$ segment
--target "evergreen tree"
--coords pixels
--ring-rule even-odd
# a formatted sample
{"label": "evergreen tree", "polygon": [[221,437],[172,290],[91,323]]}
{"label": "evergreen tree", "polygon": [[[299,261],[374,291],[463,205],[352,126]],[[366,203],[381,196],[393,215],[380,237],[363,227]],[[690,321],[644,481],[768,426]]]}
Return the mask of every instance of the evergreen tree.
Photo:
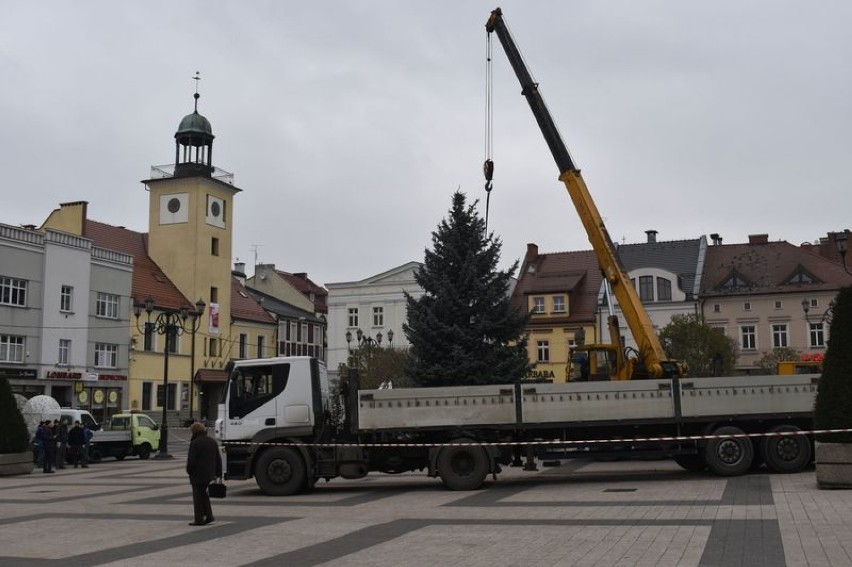
{"label": "evergreen tree", "polygon": [[[852,365],[852,287],[846,287],[841,289],[836,299],[829,331],[829,339],[823,366],[823,371],[819,380],[814,412],[814,428],[819,429],[852,429]],[[828,443],[852,443],[852,433],[818,435],[816,440]]]}
{"label": "evergreen tree", "polygon": [[476,202],[468,207],[464,193],[456,192],[453,196],[449,217],[442,220],[432,237],[433,250],[425,250],[424,266],[415,272],[415,279],[425,293],[416,299],[406,293],[408,320],[403,329],[410,344],[408,375],[418,386],[463,385],[509,383],[520,380],[529,368],[523,335],[528,315],[511,307],[509,294],[510,284],[518,265],[517,260],[508,271],[497,271],[502,243],[485,232],[485,224],[475,211]]}
{"label": "evergreen tree", "polygon": [[27,427],[6,377],[0,377],[0,454],[19,453],[27,451],[29,444],[29,433]]}
{"label": "evergreen tree", "polygon": [[672,359],[685,362],[689,376],[704,377],[719,375],[732,375],[737,358],[737,346],[734,340],[726,336],[722,331],[709,327],[698,315],[690,314],[688,315],[674,315],[670,323],[660,331],[659,338],[664,349]]}

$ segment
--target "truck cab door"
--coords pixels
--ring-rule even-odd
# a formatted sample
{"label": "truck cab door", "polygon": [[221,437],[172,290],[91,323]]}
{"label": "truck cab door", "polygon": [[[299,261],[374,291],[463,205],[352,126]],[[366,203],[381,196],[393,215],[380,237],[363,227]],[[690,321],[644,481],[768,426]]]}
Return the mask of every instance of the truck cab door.
{"label": "truck cab door", "polygon": [[146,442],[151,445],[151,449],[155,450],[159,448],[160,435],[159,426],[151,419],[147,416],[142,414],[133,414],[133,426],[132,431],[133,437],[132,442],[133,446],[139,446]]}

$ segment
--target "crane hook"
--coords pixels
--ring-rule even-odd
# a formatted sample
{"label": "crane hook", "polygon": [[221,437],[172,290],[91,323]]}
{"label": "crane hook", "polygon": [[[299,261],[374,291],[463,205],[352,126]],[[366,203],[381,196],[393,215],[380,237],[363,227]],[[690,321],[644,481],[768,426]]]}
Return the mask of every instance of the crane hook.
{"label": "crane hook", "polygon": [[494,170],[494,162],[490,159],[486,159],[484,163],[483,168],[484,175],[486,180],[485,187],[486,192],[490,192],[492,188],[492,182]]}

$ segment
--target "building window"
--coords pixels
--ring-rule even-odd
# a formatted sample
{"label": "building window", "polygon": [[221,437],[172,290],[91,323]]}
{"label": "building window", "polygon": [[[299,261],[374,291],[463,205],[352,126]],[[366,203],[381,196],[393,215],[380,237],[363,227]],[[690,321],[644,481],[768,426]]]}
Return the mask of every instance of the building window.
{"label": "building window", "polygon": [[214,256],[219,256],[219,239],[215,237],[211,237],[211,255]]}
{"label": "building window", "polygon": [[243,359],[247,358],[247,347],[248,335],[242,332],[239,336],[239,359]]}
{"label": "building window", "polygon": [[653,276],[639,276],[639,292],[640,300],[644,302],[650,302],[654,301]]}
{"label": "building window", "polygon": [[537,342],[537,362],[549,362],[549,341],[541,340]]}
{"label": "building window", "polygon": [[[168,391],[167,410],[176,410],[176,399],[177,385],[171,382],[168,386]],[[157,385],[157,400],[158,406],[162,408],[165,404],[163,397],[164,390],[162,385]]]}
{"label": "building window", "polygon": [[170,354],[178,354],[178,336],[177,329],[173,329],[171,332],[167,332],[166,336],[167,338],[166,344]]}
{"label": "building window", "polygon": [[211,287],[210,290],[210,302],[213,303],[218,303],[218,288],[216,287]]}
{"label": "building window", "polygon": [[562,295],[556,295],[552,297],[553,305],[553,312],[558,313],[565,313],[565,297]]}
{"label": "building window", "polygon": [[144,327],[143,350],[149,352],[153,351],[155,347],[154,344],[154,323],[146,322]]}
{"label": "building window", "polygon": [[720,313],[721,311],[721,305],[717,303],[713,305],[713,311],[716,313]]}
{"label": "building window", "polygon": [[96,298],[96,316],[104,318],[116,319],[118,318],[119,296],[113,294],[98,292]]}
{"label": "building window", "polygon": [[100,343],[95,343],[95,351],[94,366],[98,368],[117,368],[117,360],[118,348],[116,344]]}
{"label": "building window", "polygon": [[213,357],[218,357],[218,342],[216,338],[210,337],[208,343],[208,356]]}
{"label": "building window", "polygon": [[73,286],[63,285],[61,286],[60,301],[60,311],[65,312],[71,312],[73,308]]}
{"label": "building window", "polygon": [[752,350],[756,349],[756,335],[755,326],[751,325],[740,326],[741,342],[741,348],[744,350]]}
{"label": "building window", "polygon": [[783,304],[782,301],[778,300],[777,299],[774,303],[774,307],[776,310],[780,310],[783,308]]}
{"label": "building window", "polygon": [[752,305],[750,301],[745,301],[743,304],[743,310],[746,311],[751,311],[752,307]]}
{"label": "building window", "polygon": [[545,312],[545,301],[544,297],[533,297],[533,313],[537,313],[537,314]]}
{"label": "building window", "polygon": [[809,323],[809,338],[811,347],[825,347],[825,342],[824,323]]}
{"label": "building window", "polygon": [[24,336],[0,335],[0,362],[24,362]]}
{"label": "building window", "polygon": [[142,411],[150,411],[152,408],[151,404],[152,402],[152,382],[143,382],[142,387]]}
{"label": "building window", "polygon": [[788,347],[788,333],[786,324],[772,324],[773,348],[781,348]]}
{"label": "building window", "polygon": [[665,278],[657,278],[657,301],[672,301],[672,290],[671,281]]}
{"label": "building window", "polygon": [[14,278],[0,276],[0,304],[24,307],[26,306],[27,281]]}
{"label": "building window", "polygon": [[383,316],[383,307],[372,307],[373,317],[373,326],[380,327],[384,325]]}
{"label": "building window", "polygon": [[71,348],[71,340],[67,339],[59,339],[58,357],[57,362],[61,365],[69,365],[69,356]]}
{"label": "building window", "polygon": [[257,357],[259,358],[263,358],[264,356],[264,337],[259,335],[258,334],[257,341]]}
{"label": "building window", "polygon": [[348,308],[348,326],[353,328],[359,326],[358,315],[359,315],[357,306],[354,308]]}

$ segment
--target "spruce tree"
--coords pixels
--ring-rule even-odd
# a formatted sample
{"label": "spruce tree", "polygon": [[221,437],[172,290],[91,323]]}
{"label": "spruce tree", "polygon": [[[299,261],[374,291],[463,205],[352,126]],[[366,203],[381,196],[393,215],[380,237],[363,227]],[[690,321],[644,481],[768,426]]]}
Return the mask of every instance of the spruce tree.
{"label": "spruce tree", "polygon": [[464,193],[455,192],[448,218],[443,219],[432,234],[432,249],[425,251],[424,265],[415,272],[415,279],[425,293],[416,299],[407,294],[408,320],[403,329],[410,344],[408,373],[413,382],[420,386],[466,385],[508,383],[520,380],[529,369],[523,333],[529,315],[512,307],[509,294],[510,285],[518,264],[517,260],[506,272],[497,270],[502,243],[491,235],[486,235],[484,220],[479,217],[473,205],[467,206]]}
{"label": "spruce tree", "polygon": [[29,443],[29,433],[27,427],[6,377],[0,377],[0,454],[19,453],[27,451]]}
{"label": "spruce tree", "polygon": [[[841,289],[836,299],[829,331],[829,340],[824,361],[822,374],[819,380],[814,412],[814,427],[819,430],[826,429],[852,429],[852,373],[852,287],[846,287]],[[852,443],[852,433],[824,434],[816,436],[818,441],[829,443]]]}

